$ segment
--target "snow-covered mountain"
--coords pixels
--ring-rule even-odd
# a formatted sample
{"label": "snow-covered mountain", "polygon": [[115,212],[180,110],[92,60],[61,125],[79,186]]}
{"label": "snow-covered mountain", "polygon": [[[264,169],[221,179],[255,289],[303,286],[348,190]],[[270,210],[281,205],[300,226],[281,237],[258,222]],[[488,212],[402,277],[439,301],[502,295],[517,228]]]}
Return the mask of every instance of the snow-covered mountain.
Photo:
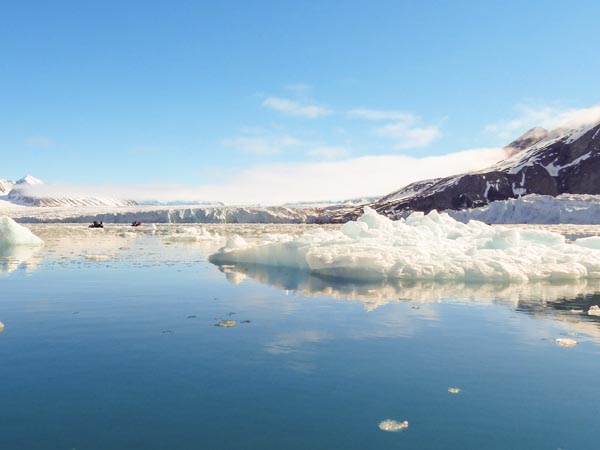
{"label": "snow-covered mountain", "polygon": [[[413,183],[374,202],[371,206],[381,213],[394,218],[402,217],[411,211],[456,210],[481,207],[495,201],[516,198],[529,194],[549,195],[554,197],[563,194],[600,194],[600,121],[573,128],[560,128],[549,132],[542,128],[535,128],[529,131],[506,147],[508,157],[488,168],[480,171]],[[345,221],[357,216],[361,212],[357,209],[353,211],[346,211],[336,217],[333,221]]]}
{"label": "snow-covered mountain", "polygon": [[87,196],[50,196],[44,193],[44,189],[40,189],[44,182],[30,175],[28,175],[15,182],[0,179],[0,204],[5,206],[9,205],[30,206],[47,207],[70,206],[131,206],[136,204],[136,202],[105,197]]}
{"label": "snow-covered mountain", "polygon": [[0,196],[4,196],[8,194],[14,185],[15,184],[13,181],[0,178]]}

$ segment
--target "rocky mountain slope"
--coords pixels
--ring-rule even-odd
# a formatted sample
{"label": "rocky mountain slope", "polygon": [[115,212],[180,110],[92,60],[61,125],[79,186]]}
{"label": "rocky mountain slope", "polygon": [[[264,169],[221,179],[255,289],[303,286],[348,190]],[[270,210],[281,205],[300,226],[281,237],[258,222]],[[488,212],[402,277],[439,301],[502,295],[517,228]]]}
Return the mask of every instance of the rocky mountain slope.
{"label": "rocky mountain slope", "polygon": [[[529,194],[556,196],[563,194],[600,194],[600,122],[573,128],[561,128],[549,132],[541,128],[534,128],[506,147],[507,158],[484,170],[437,179],[427,180],[411,184],[382,198],[370,205],[379,212],[389,217],[400,218],[413,211],[456,210],[481,207],[495,201],[513,199]],[[353,219],[359,215],[362,208],[341,210],[331,219],[335,222],[341,222]]]}

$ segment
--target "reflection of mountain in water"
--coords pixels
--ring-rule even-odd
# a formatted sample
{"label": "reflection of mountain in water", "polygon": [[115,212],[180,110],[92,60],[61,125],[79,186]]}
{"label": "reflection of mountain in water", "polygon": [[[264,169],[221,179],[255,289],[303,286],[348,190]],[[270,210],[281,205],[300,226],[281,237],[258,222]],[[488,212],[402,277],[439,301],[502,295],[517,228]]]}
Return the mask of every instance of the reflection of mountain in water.
{"label": "reflection of mountain in water", "polygon": [[387,303],[403,301],[424,302],[448,302],[490,304],[504,304],[521,311],[532,314],[537,314],[549,307],[558,312],[565,311],[572,317],[571,309],[580,309],[585,313],[591,304],[600,304],[600,280],[577,280],[561,283],[540,282],[518,283],[468,283],[446,282],[405,282],[399,281],[373,282],[355,282],[319,277],[308,272],[279,267],[269,267],[253,265],[222,265],[219,269],[224,272],[228,280],[238,284],[248,277],[260,283],[305,296],[326,296],[364,302],[366,310],[372,310]]}

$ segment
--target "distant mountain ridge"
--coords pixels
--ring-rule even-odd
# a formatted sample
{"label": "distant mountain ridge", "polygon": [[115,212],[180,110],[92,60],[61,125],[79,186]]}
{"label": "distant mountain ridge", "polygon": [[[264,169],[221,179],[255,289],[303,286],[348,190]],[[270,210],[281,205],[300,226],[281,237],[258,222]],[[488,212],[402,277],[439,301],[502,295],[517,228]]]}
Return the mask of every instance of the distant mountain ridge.
{"label": "distant mountain ridge", "polygon": [[44,184],[43,181],[30,175],[27,175],[15,182],[8,180],[0,179],[0,197],[6,203],[21,206],[51,207],[66,206],[132,206],[138,204],[134,201],[92,196],[40,196],[32,194],[33,186],[39,186]]}

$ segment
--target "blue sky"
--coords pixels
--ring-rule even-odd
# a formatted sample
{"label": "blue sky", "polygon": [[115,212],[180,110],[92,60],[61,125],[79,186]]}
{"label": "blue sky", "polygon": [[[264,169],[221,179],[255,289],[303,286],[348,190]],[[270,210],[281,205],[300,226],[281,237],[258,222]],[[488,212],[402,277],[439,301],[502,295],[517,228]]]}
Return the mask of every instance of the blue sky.
{"label": "blue sky", "polygon": [[[3,2],[0,17],[0,120],[1,178],[17,178],[28,172],[51,183],[126,186],[179,186],[191,192],[236,200],[236,192],[247,190],[238,180],[250,177],[270,183],[269,174],[285,174],[290,183],[305,183],[315,176],[327,177],[330,167],[377,170],[377,165],[364,164],[361,158],[376,157],[385,165],[398,162],[398,176],[376,186],[367,180],[348,190],[319,187],[308,197],[378,193],[410,181],[412,163],[426,166],[434,160],[440,167],[430,173],[437,176],[445,164],[442,155],[472,149],[498,147],[537,123],[552,127],[563,114],[600,103],[597,23],[600,3],[592,1],[498,2],[304,1],[202,2],[110,2],[21,2]],[[267,201],[259,190],[239,201]],[[478,158],[477,153],[465,153],[467,169]],[[300,199],[301,192],[290,193],[289,199]]]}

